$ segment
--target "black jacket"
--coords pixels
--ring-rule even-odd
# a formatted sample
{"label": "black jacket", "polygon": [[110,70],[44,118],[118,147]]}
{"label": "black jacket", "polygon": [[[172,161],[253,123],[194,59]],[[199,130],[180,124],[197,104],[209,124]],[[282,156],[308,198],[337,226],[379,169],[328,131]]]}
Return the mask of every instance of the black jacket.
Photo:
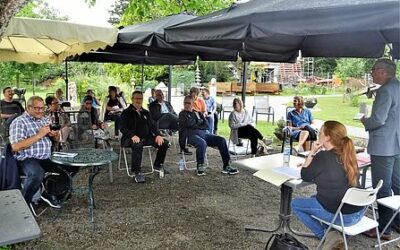
{"label": "black jacket", "polygon": [[19,173],[17,165],[17,162],[13,155],[11,148],[11,144],[8,143],[3,150],[0,160],[0,190],[21,189],[21,187]]}
{"label": "black jacket", "polygon": [[143,108],[140,112],[140,116],[133,105],[131,105],[123,111],[121,115],[121,123],[120,129],[122,133],[121,146],[128,147],[131,143],[132,137],[136,135],[142,139],[149,138],[155,138],[156,136],[161,135],[159,131],[156,127],[149,112]]}
{"label": "black jacket", "polygon": [[[179,129],[181,133],[180,139],[179,139],[181,143],[185,143],[186,139],[189,135],[200,134],[198,135],[204,134],[208,129],[208,121],[207,121],[202,113],[196,111],[192,111],[192,112],[184,110],[180,112],[179,117]],[[196,114],[196,112],[199,116],[199,119]]]}
{"label": "black jacket", "polygon": [[[161,116],[161,106],[157,100],[156,100],[151,103],[150,102],[149,109],[150,113],[152,117],[155,121],[159,120]],[[171,113],[177,116],[177,115],[174,110],[172,106],[168,101],[164,101],[170,113]]]}

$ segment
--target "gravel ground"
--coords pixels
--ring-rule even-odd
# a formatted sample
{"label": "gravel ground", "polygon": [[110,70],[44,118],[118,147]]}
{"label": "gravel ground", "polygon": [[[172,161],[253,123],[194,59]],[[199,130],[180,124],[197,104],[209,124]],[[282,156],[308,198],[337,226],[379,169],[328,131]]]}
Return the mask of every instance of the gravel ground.
{"label": "gravel ground", "polygon": [[[171,173],[160,179],[158,174],[148,175],[146,184],[133,183],[133,179],[128,177],[124,171],[119,171],[114,162],[114,184],[109,184],[107,167],[95,178],[94,191],[96,200],[95,223],[90,223],[86,196],[75,192],[61,211],[47,209],[37,220],[43,234],[39,239],[14,245],[14,249],[264,249],[266,243],[271,234],[260,232],[245,232],[244,225],[254,225],[274,227],[278,220],[280,189],[253,176],[251,171],[240,169],[240,174],[233,176],[225,176],[220,173],[222,163],[218,152],[212,148],[208,150],[210,165],[205,176],[197,177],[194,171],[179,171],[177,164],[178,154],[173,148],[167,158],[166,167]],[[362,236],[356,236],[349,239],[349,249],[372,249],[375,241]],[[315,238],[296,237],[312,249],[316,249],[318,242]],[[315,192],[313,186],[294,191],[294,196],[306,196]],[[76,178],[76,186],[87,184],[88,174],[83,170]],[[296,230],[306,230],[294,217],[292,225]],[[400,249],[393,244],[384,249]]]}

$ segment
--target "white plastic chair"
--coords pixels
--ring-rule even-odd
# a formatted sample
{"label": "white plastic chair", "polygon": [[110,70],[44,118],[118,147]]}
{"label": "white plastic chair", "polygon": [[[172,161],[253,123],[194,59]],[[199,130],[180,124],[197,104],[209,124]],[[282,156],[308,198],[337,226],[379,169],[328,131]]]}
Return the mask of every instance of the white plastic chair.
{"label": "white plastic chair", "polygon": [[[379,249],[381,249],[381,245],[378,228],[379,224],[376,219],[376,215],[375,210],[373,204],[376,200],[376,196],[378,191],[381,187],[383,182],[384,181],[380,180],[377,185],[375,189],[371,189],[349,188],[342,199],[341,203],[336,212],[334,217],[331,222],[325,221],[317,217],[313,216],[312,217],[325,224],[329,226],[324,235],[317,248],[320,249],[327,236],[328,232],[333,228],[341,232],[342,232],[346,250],[348,249],[346,235],[354,236],[374,228],[376,229],[378,244]],[[372,208],[373,214],[373,219],[363,216],[361,220],[357,223],[351,226],[344,226],[343,221],[343,216],[341,210],[344,204],[347,204],[355,206],[367,206]],[[333,224],[339,215],[340,221],[340,225]]]}
{"label": "white plastic chair", "polygon": [[[400,212],[400,195],[393,195],[395,196],[391,196],[383,198],[377,200],[377,203],[381,205],[389,208],[393,210],[394,210],[393,216],[391,218],[383,230],[382,229],[381,237],[386,230],[391,224],[394,219]],[[396,238],[385,242],[380,244],[381,246],[393,242],[400,240],[400,236]],[[378,245],[374,246],[377,247],[378,247]]]}

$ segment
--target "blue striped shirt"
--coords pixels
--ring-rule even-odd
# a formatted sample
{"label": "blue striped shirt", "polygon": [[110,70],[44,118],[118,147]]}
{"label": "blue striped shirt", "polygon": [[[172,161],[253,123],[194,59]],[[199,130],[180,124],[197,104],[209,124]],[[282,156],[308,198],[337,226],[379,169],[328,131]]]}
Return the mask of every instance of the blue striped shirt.
{"label": "blue striped shirt", "polygon": [[[9,139],[11,144],[14,144],[28,138],[35,136],[39,131],[42,127],[50,123],[48,118],[44,117],[37,119],[25,112],[25,113],[18,117],[11,123],[10,128],[10,134]],[[23,160],[27,158],[46,159],[50,158],[51,154],[51,149],[52,143],[49,137],[46,136],[41,139],[27,148],[16,153],[14,157],[18,160]]]}

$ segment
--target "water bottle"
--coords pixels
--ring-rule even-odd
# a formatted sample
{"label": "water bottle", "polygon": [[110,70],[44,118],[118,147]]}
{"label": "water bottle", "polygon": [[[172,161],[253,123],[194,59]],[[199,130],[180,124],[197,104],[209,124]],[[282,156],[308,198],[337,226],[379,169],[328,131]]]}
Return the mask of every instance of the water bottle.
{"label": "water bottle", "polygon": [[182,171],[184,170],[184,161],[181,155],[179,162],[178,163],[179,170]]}
{"label": "water bottle", "polygon": [[290,131],[287,127],[286,130],[283,132],[286,134],[285,139],[283,142],[284,143],[283,152],[283,165],[285,166],[289,166],[290,158],[290,150],[291,152],[290,143]]}

